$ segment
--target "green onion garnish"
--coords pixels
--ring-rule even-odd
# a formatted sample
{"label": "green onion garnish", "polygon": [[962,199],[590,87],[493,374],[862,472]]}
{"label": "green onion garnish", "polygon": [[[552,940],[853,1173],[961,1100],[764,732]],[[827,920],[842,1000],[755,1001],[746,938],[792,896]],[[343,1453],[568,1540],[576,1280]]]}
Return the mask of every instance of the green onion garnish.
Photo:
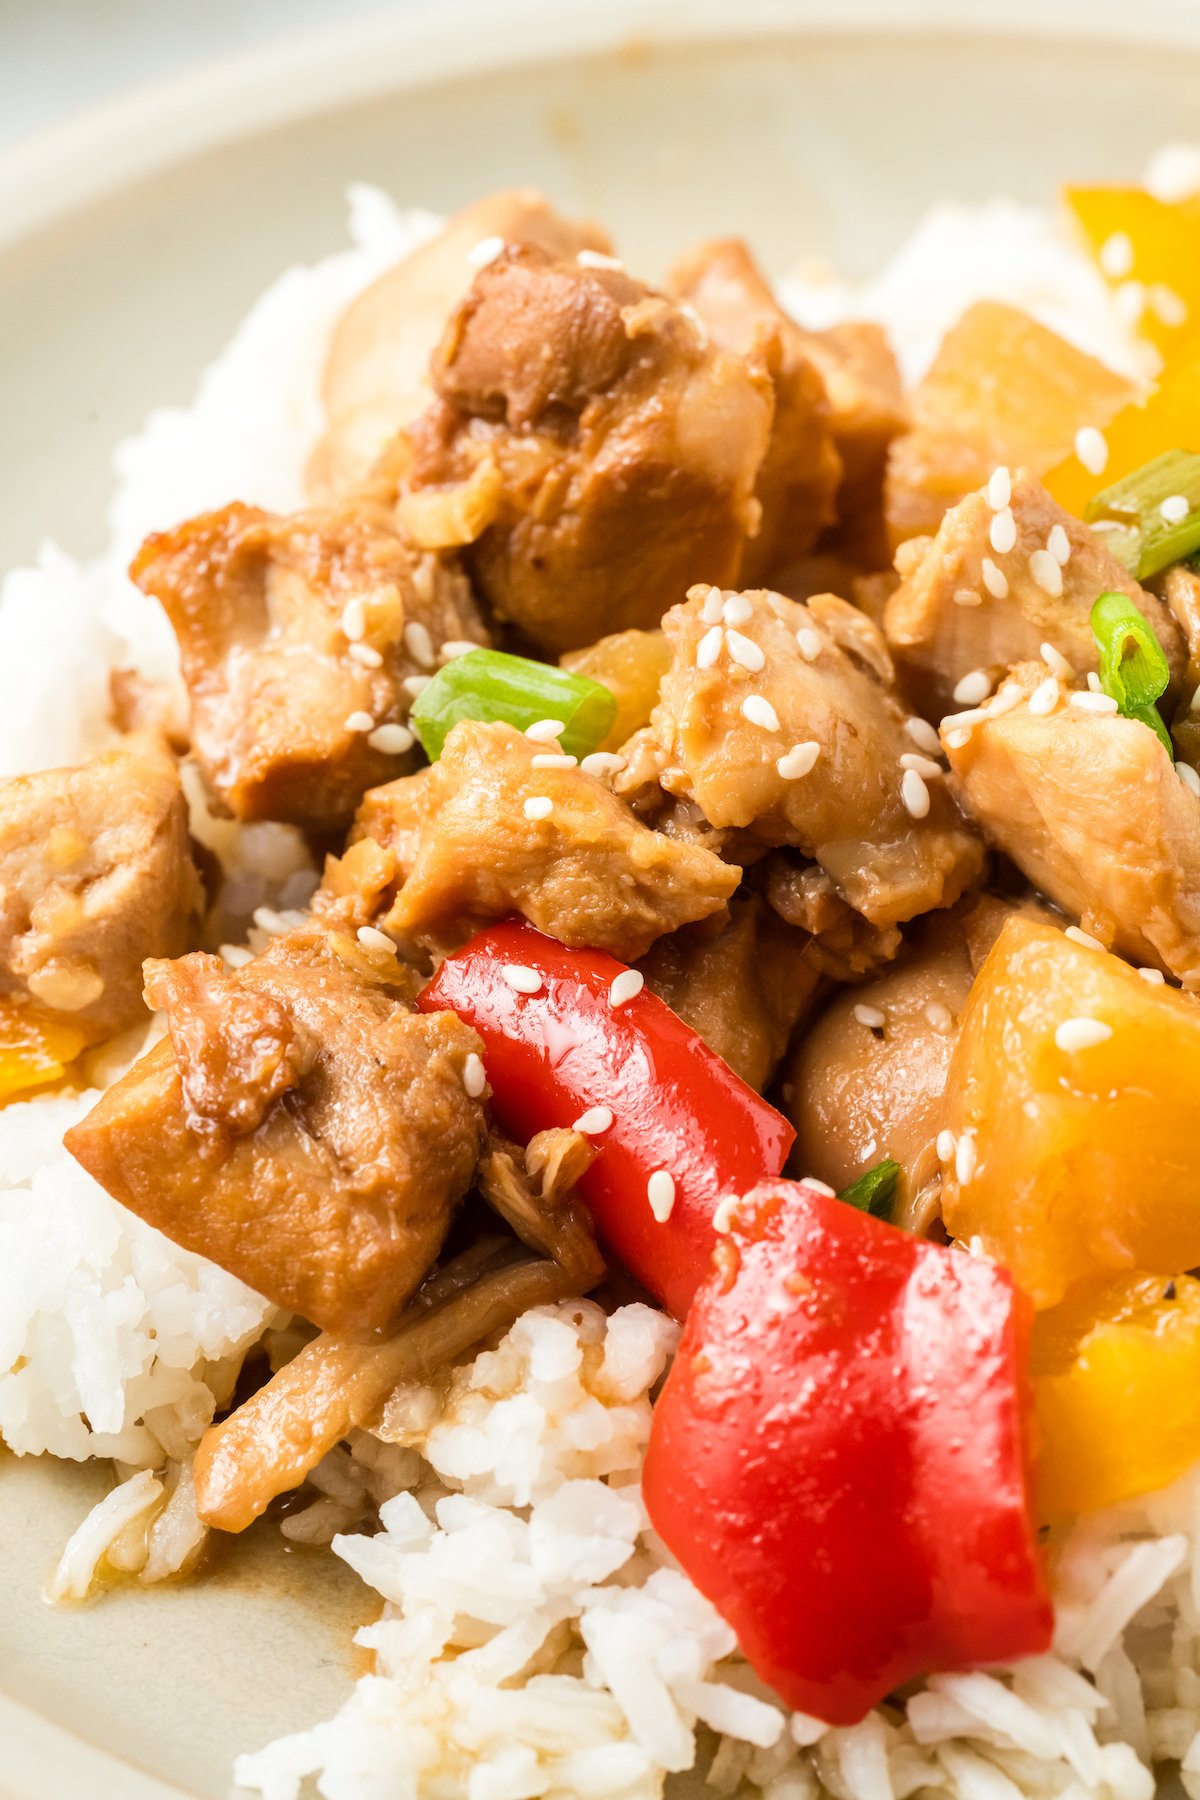
{"label": "green onion garnish", "polygon": [[492,650],[478,649],[456,658],[441,669],[421,692],[410,711],[409,722],[431,761],[439,758],[451,728],[462,719],[507,723],[522,731],[535,724],[556,720],[561,730],[545,735],[560,740],[564,753],[582,757],[596,750],[606,737],[616,716],[617,702],[610,690],[601,684],[552,665]]}
{"label": "green onion garnish", "polygon": [[1180,449],[1165,453],[1094,496],[1084,514],[1119,562],[1139,581],[1145,580],[1200,549],[1200,456]]}
{"label": "green onion garnish", "polygon": [[899,1164],[891,1159],[885,1159],[866,1172],[841,1192],[838,1197],[858,1209],[883,1220],[889,1219],[899,1176],[901,1172]]}
{"label": "green onion garnish", "polygon": [[1090,624],[1099,648],[1101,690],[1117,702],[1119,712],[1152,728],[1174,761],[1172,742],[1155,703],[1169,685],[1170,669],[1154,630],[1136,605],[1124,594],[1109,591],[1098,598],[1091,611]]}

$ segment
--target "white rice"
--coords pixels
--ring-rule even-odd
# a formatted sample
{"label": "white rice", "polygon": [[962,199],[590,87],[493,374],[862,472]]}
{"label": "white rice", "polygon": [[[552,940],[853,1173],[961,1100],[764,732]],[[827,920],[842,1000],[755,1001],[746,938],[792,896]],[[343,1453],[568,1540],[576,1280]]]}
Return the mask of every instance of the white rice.
{"label": "white rice", "polygon": [[[1077,1527],[1056,1558],[1056,1651],[1006,1671],[930,1678],[901,1709],[883,1707],[854,1729],[835,1730],[781,1707],[739,1656],[730,1631],[674,1566],[648,1527],[637,1487],[654,1389],[675,1338],[671,1323],[644,1306],[606,1316],[587,1302],[531,1312],[441,1391],[416,1387],[392,1398],[377,1436],[358,1431],[312,1473],[309,1505],[283,1527],[296,1542],[329,1543],[382,1598],[382,1617],[357,1639],[377,1660],[336,1717],[239,1761],[238,1780],[273,1800],[295,1800],[311,1777],[326,1800],[530,1800],[540,1795],[636,1800],[696,1766],[714,1792],[759,1791],[775,1800],[905,1800],[910,1794],[1151,1800],[1151,1758],[1179,1759],[1185,1791],[1200,1799],[1200,1478]],[[245,1351],[281,1320],[261,1297],[126,1214],[62,1152],[61,1135],[95,1095],[39,1098],[0,1109],[0,1436],[17,1452],[116,1458],[122,1481],[71,1537],[51,1586],[55,1597],[80,1597],[114,1571],[156,1580],[186,1565],[203,1543],[188,1472],[191,1446],[229,1392]],[[107,676],[114,665],[176,681],[175,643],[157,608],[129,584],[123,569],[142,535],[234,497],[283,510],[301,503],[303,470],[320,424],[319,375],[329,328],[348,298],[437,224],[430,214],[400,213],[375,189],[351,190],[351,249],[283,276],[258,303],[188,409],[162,409],[119,453],[109,552],[83,567],[51,547],[0,585],[0,775],[80,760],[108,740]],[[939,207],[880,277],[856,290],[808,271],[783,285],[786,304],[816,326],[856,312],[887,324],[910,381],[927,366],[942,332],[970,301],[987,295],[1022,306],[1120,370],[1146,367],[1102,282],[1056,220],[999,201],[983,208]],[[228,909],[270,931],[273,913],[304,904],[313,876],[294,832],[211,821],[194,798],[195,827],[226,863]],[[1163,181],[1199,165],[1177,148]]]}

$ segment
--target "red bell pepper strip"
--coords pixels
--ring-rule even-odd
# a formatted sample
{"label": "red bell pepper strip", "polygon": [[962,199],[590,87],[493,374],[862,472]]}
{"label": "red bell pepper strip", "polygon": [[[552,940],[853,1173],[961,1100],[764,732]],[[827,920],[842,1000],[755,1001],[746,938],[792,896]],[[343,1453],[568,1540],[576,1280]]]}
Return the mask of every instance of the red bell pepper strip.
{"label": "red bell pepper strip", "polygon": [[[496,1119],[505,1132],[522,1142],[550,1126],[569,1126],[598,1106],[612,1110],[612,1124],[592,1134],[598,1154],[580,1184],[604,1243],[655,1297],[680,1319],[709,1271],[717,1237],[712,1218],[719,1202],[780,1171],[795,1135],[790,1123],[735,1074],[667,1005],[646,988],[616,1007],[610,997],[613,982],[627,967],[602,951],[568,948],[524,922],[509,920],[482,931],[460,953],[446,958],[417,1001],[421,1010],[453,1009],[481,1035]],[[661,1221],[652,1209],[649,1183],[661,1171],[674,1183],[669,1215]],[[503,971],[513,968],[532,970],[540,982],[532,995],[516,990]],[[654,1186],[660,1212],[664,1209],[661,1178]]]}
{"label": "red bell pepper strip", "polygon": [[737,1207],[724,1261],[694,1300],[675,1362],[655,1408],[642,1486],[650,1517],[669,1550],[736,1631],[749,1662],[788,1704],[836,1725],[855,1722],[898,1685],[923,1673],[1008,1661],[1049,1647],[1054,1619],[1036,1549],[1023,1427],[1029,1415],[1024,1377],[1031,1307],[1003,1269],[959,1251],[920,1240],[801,1184],[775,1180],[757,1187]]}

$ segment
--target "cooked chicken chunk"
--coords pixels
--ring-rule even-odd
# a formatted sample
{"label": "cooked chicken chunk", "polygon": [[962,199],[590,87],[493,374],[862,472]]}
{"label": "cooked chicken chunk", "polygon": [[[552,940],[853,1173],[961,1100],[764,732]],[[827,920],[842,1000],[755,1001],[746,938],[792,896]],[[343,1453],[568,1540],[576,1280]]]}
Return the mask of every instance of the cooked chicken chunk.
{"label": "cooked chicken chunk", "polygon": [[1135,397],[1134,385],[1021,311],[995,301],[981,301],[968,310],[946,336],[932,365],[911,395],[913,429],[896,440],[890,450],[886,500],[889,531],[893,543],[936,531],[946,510],[986,482],[997,465],[1026,466],[1041,476],[1070,453],[1076,431],[1085,425],[1102,429],[1119,407]]}
{"label": "cooked chicken chunk", "polygon": [[177,634],[191,703],[193,745],[217,801],[241,820],[273,819],[320,830],[346,827],[364,790],[404,769],[411,740],[403,729],[375,737],[378,727],[402,725],[410,703],[404,680],[431,670],[447,640],[487,641],[465,578],[441,558],[419,556],[397,531],[392,510],[382,499],[359,497],[336,507],[282,517],[237,504],[147,539],[131,569],[137,583],[161,602]]}
{"label": "cooked chicken chunk", "polygon": [[650,988],[690,1025],[748,1084],[761,1091],[767,1085],[799,1020],[804,1017],[823,979],[810,957],[811,939],[788,926],[755,896],[733,901],[730,922],[716,934],[702,927],[687,928],[661,938],[640,964]]}
{"label": "cooked chicken chunk", "polygon": [[873,926],[841,898],[828,874],[816,863],[805,861],[788,849],[771,851],[755,868],[753,878],[772,910],[787,924],[806,933],[810,940],[805,960],[817,974],[838,982],[860,981],[878,972],[896,957],[903,939],[898,925]]}
{"label": "cooked chicken chunk", "polygon": [[892,925],[934,907],[950,905],[982,872],[984,850],[936,776],[923,777],[910,761],[922,762],[892,689],[890,660],[880,634],[863,614],[830,594],[801,605],[765,591],[726,597],[698,588],[663,621],[674,654],[651,724],[664,789],[695,801],[712,826],[749,829],[761,843],[795,846],[820,864],[846,902],[876,926]]}
{"label": "cooked chicken chunk", "polygon": [[909,425],[909,413],[896,360],[883,327],[866,321],[847,321],[820,332],[803,332],[803,347],[822,377],[830,407],[834,442],[844,469],[837,500],[838,524],[833,536],[838,546],[863,565],[876,569],[887,562],[887,536],[884,517],[884,486],[890,445]]}
{"label": "cooked chicken chunk", "polygon": [[771,380],[775,402],[769,447],[758,473],[754,494],[762,510],[759,530],[744,551],[739,579],[747,586],[769,581],[810,548],[835,515],[834,499],[842,474],[841,458],[835,450],[825,386],[804,346],[804,333],[781,309],[744,243],[736,239],[706,243],[677,264],[668,280],[671,291],[694,308],[714,344],[763,366]]}
{"label": "cooked chicken chunk", "polygon": [[174,760],[151,739],[133,741],[80,766],[0,781],[0,998],[30,998],[40,1013],[68,1018],[96,1042],[146,1017],[142,994],[142,962],[145,957],[178,955],[185,949],[201,908],[202,894],[189,849],[186,806]]}
{"label": "cooked chicken chunk", "polygon": [[277,940],[255,961],[231,974],[216,957],[197,954],[147,965],[147,995],[167,1016],[169,1032],[65,1137],[68,1150],[115,1198],[185,1247],[207,1256],[278,1303],[336,1334],[361,1336],[386,1324],[418,1285],[441,1246],[455,1205],[467,1189],[487,1133],[482,1106],[463,1087],[465,1059],[482,1048],[476,1035],[453,1014],[417,1015],[404,1004],[413,977],[385,952],[367,952],[354,940],[308,930]]}
{"label": "cooked chicken chunk", "polygon": [[346,857],[330,866],[317,903],[323,910],[344,911],[355,923],[371,915],[391,934],[447,949],[460,945],[480,926],[515,910],[564,944],[602,948],[627,961],[642,956],[656,938],[688,922],[723,913],[741,873],[704,849],[646,828],[594,777],[577,769],[536,766],[541,747],[507,725],[462,721],[452,729],[436,765],[366,795]]}
{"label": "cooked chicken chunk", "polygon": [[1161,583],[1162,596],[1181,632],[1186,646],[1186,664],[1183,672],[1180,695],[1171,727],[1177,758],[1200,770],[1200,712],[1194,704],[1200,689],[1200,573],[1181,564],[1168,569]]}
{"label": "cooked chicken chunk", "polygon": [[[1042,643],[1049,642],[1081,673],[1098,668],[1097,645],[1090,626],[1090,608],[1102,592],[1117,591],[1128,595],[1152,623],[1176,675],[1184,661],[1183,636],[1165,604],[1130,578],[1092,530],[1059,507],[1034,476],[1023,470],[1012,481],[1008,508],[995,509],[984,492],[973,493],[948,512],[934,538],[915,540],[904,548],[905,578],[887,603],[884,632],[916,702],[933,717],[951,709],[955,685],[971,671],[985,671],[995,683],[1011,665],[1038,657]],[[992,540],[999,521],[1005,527],[1009,511],[1016,536],[1011,550],[998,550]]]}
{"label": "cooked chicken chunk", "polygon": [[559,216],[542,196],[530,190],[501,191],[471,205],[367,288],[346,309],[332,335],[322,386],[328,425],[309,465],[309,490],[319,499],[352,489],[366,478],[391,436],[417,418],[430,403],[429,362],[449,316],[467,290],[478,266],[475,256],[500,243],[533,244],[553,255],[571,257],[581,250],[606,254],[612,247],[605,233],[592,223],[577,224]]}
{"label": "cooked chicken chunk", "polygon": [[797,1046],[786,1068],[785,1104],[798,1134],[792,1160],[798,1173],[811,1173],[840,1191],[886,1157],[902,1168],[892,1218],[921,1231],[936,1217],[941,1171],[935,1143],[941,1126],[941,1106],[959,1014],[974,976],[960,909],[922,919],[898,960],[870,984],[841,991]]}
{"label": "cooked chicken chunk", "polygon": [[[556,654],[629,627],[652,627],[694,579],[732,580],[759,515],[753,489],[769,440],[774,397],[766,373],[708,344],[701,328],[678,305],[613,267],[584,266],[530,247],[510,248],[480,271],[441,339],[431,371],[438,400],[412,429],[411,489],[402,517],[419,542],[468,542],[467,563],[477,586],[499,617],[511,621],[544,650]],[[458,532],[447,522],[448,502],[460,494],[465,518]]]}
{"label": "cooked chicken chunk", "polygon": [[566,1270],[581,1275],[581,1286],[590,1285],[604,1269],[595,1241],[590,1214],[575,1185],[594,1159],[597,1149],[580,1132],[553,1127],[537,1134],[524,1150],[493,1132],[477,1172],[478,1187],[490,1206],[510,1225],[526,1246],[551,1258]]}
{"label": "cooked chicken chunk", "polygon": [[1200,983],[1200,799],[1184,784],[1154,732],[1141,722],[1092,708],[1102,697],[1080,693],[1078,706],[1061,693],[1050,712],[1030,710],[1030,693],[1051,694],[1045,665],[1024,665],[990,705],[989,716],[965,730],[951,722],[942,735],[959,791],[991,842],[1005,851],[1038,889],[1102,943],[1138,963],[1154,965],[1192,985]]}

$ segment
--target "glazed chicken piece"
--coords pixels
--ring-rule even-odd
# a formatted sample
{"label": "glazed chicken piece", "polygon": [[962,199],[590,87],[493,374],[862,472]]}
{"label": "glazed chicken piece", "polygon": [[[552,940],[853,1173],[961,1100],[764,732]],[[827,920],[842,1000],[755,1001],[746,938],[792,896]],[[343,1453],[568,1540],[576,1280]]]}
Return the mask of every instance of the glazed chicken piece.
{"label": "glazed chicken piece", "polygon": [[959,1015],[973,979],[973,965],[960,907],[919,921],[900,956],[881,976],[864,986],[842,990],[798,1044],[785,1069],[784,1105],[798,1133],[791,1161],[799,1174],[813,1174],[839,1191],[887,1157],[901,1166],[892,1221],[923,1232],[937,1215],[941,1175],[935,1140],[941,1127],[941,1107]]}
{"label": "glazed chicken piece", "polygon": [[883,329],[870,323],[848,322],[821,333],[805,330],[784,312],[744,242],[728,238],[703,245],[676,264],[669,281],[672,291],[693,305],[720,347],[765,358],[774,382],[776,405],[771,444],[755,489],[764,511],[759,535],[747,548],[740,577],[745,586],[778,579],[835,518],[848,529],[852,547],[869,563],[887,561],[882,522],[882,491],[888,444],[908,423],[899,372]]}
{"label": "glazed chicken piece", "polygon": [[745,548],[739,577],[746,586],[769,581],[811,547],[835,515],[834,499],[842,476],[842,462],[835,447],[825,385],[805,350],[802,331],[781,309],[745,245],[737,239],[705,244],[675,265],[668,282],[671,293],[694,307],[713,343],[764,368],[775,393],[770,445],[758,473],[754,494],[762,511],[759,529]]}
{"label": "glazed chicken piece", "polygon": [[411,700],[404,681],[432,671],[447,641],[488,641],[466,580],[450,562],[416,553],[397,530],[393,509],[381,497],[360,497],[337,506],[282,518],[238,503],[148,539],[131,568],[138,585],[161,602],[179,639],[183,671],[191,700],[193,746],[218,805],[243,821],[272,819],[316,830],[344,829],[365,789],[411,766],[411,735],[402,728]]}
{"label": "glazed chicken piece", "polygon": [[931,366],[910,397],[913,429],[897,439],[890,449],[886,488],[887,523],[893,546],[912,537],[936,532],[946,511],[973,490],[985,485],[996,466],[1025,466],[1042,476],[1072,452],[1076,430],[1086,426],[1102,429],[1117,410],[1137,395],[1133,384],[1019,310],[994,301],[982,301],[971,307],[947,334]]}
{"label": "glazed chicken piece", "polygon": [[[921,709],[936,717],[952,708],[954,686],[971,671],[985,671],[995,683],[1011,665],[1039,657],[1041,644],[1049,641],[1080,674],[1099,668],[1097,646],[1090,625],[1090,608],[1103,591],[1125,593],[1150,620],[1177,677],[1185,659],[1182,633],[1163,601],[1137,584],[1090,528],[1061,509],[1035,477],[1021,470],[1011,482],[1011,500],[1005,507],[993,508],[986,491],[972,493],[947,513],[935,537],[912,540],[901,553],[905,577],[886,605],[883,629],[911,694]],[[1016,538],[1010,550],[996,550],[992,534],[1004,529],[1010,512]]]}
{"label": "glazed chicken piece", "polygon": [[487,1133],[483,1107],[463,1086],[467,1058],[482,1049],[476,1034],[453,1014],[418,1015],[407,1006],[416,978],[388,952],[366,950],[354,939],[307,929],[274,941],[259,958],[233,973],[216,957],[201,954],[147,964],[147,998],[166,1011],[169,1035],[114,1085],[64,1140],[72,1155],[119,1201],[182,1245],[215,1261],[280,1305],[339,1335],[365,1335],[389,1323],[440,1251],[455,1205],[467,1190]]}
{"label": "glazed chicken piece", "polygon": [[331,862],[316,903],[323,912],[355,924],[372,920],[400,940],[413,939],[444,951],[458,947],[485,923],[515,911],[566,945],[600,947],[628,962],[644,954],[657,937],[691,921],[723,914],[741,873],[703,848],[667,837],[640,824],[597,778],[576,768],[538,766],[548,752],[508,725],[462,721],[450,731],[440,759],[430,768],[375,790],[364,799],[345,858]]}
{"label": "glazed chicken piece", "polygon": [[990,841],[1006,852],[1035,886],[1097,940],[1137,963],[1157,967],[1193,986],[1200,983],[1200,798],[1185,786],[1154,732],[1143,723],[1094,708],[1105,697],[1080,693],[1078,705],[1057,687],[1045,665],[1022,665],[985,710],[988,716],[968,728],[944,722],[942,737],[960,794]]}
{"label": "glazed chicken piece", "polygon": [[567,221],[539,194],[530,190],[500,191],[471,205],[364,290],[343,313],[332,335],[322,386],[328,424],[309,465],[309,489],[314,498],[326,499],[362,484],[395,433],[415,420],[433,400],[428,365],[450,314],[463,297],[476,272],[479,257],[501,244],[532,244],[555,256],[571,257],[582,251],[603,255],[613,249],[606,234],[597,225]]}
{"label": "glazed chicken piece", "polygon": [[727,596],[699,587],[663,621],[674,654],[648,731],[656,750],[659,780],[666,791],[695,801],[711,826],[746,829],[762,844],[792,846],[821,865],[842,899],[875,926],[890,925],[954,902],[983,872],[983,845],[962,818],[930,760],[920,755],[892,687],[892,668],[882,636],[866,617],[834,595],[817,596],[804,606],[767,591]]}
{"label": "glazed chicken piece", "polygon": [[507,249],[480,272],[448,324],[431,366],[437,401],[411,430],[413,459],[401,518],[419,543],[463,544],[470,574],[492,610],[553,656],[628,627],[652,627],[695,579],[733,580],[760,513],[753,491],[770,437],[774,398],[767,373],[713,346],[687,310],[629,277],[620,267],[585,265],[528,247]]}
{"label": "glazed chicken piece", "polygon": [[784,923],[805,933],[809,940],[805,960],[816,974],[837,982],[859,982],[879,972],[896,957],[903,940],[898,925],[875,927],[841,898],[829,876],[818,864],[801,859],[793,851],[779,850],[770,852],[753,870],[753,880],[771,908]]}
{"label": "glazed chicken piece", "polygon": [[142,961],[149,956],[178,956],[186,947],[202,908],[201,886],[190,854],[186,805],[174,759],[151,738],[136,739],[79,767],[47,771],[0,782],[0,1001],[32,1002],[39,1015],[71,1021],[92,1042],[114,1035],[147,1016],[142,996]]}
{"label": "glazed chicken piece", "polygon": [[1161,594],[1183,636],[1186,648],[1186,661],[1177,708],[1171,727],[1177,758],[1200,770],[1200,711],[1192,706],[1200,689],[1200,574],[1182,563],[1169,569],[1161,580]]}
{"label": "glazed chicken piece", "polygon": [[821,971],[809,960],[810,939],[789,927],[755,895],[733,900],[729,922],[717,934],[702,926],[686,928],[660,939],[639,965],[650,988],[707,1042],[749,1085],[761,1091],[768,1085],[798,1022],[805,1016],[822,982]]}

